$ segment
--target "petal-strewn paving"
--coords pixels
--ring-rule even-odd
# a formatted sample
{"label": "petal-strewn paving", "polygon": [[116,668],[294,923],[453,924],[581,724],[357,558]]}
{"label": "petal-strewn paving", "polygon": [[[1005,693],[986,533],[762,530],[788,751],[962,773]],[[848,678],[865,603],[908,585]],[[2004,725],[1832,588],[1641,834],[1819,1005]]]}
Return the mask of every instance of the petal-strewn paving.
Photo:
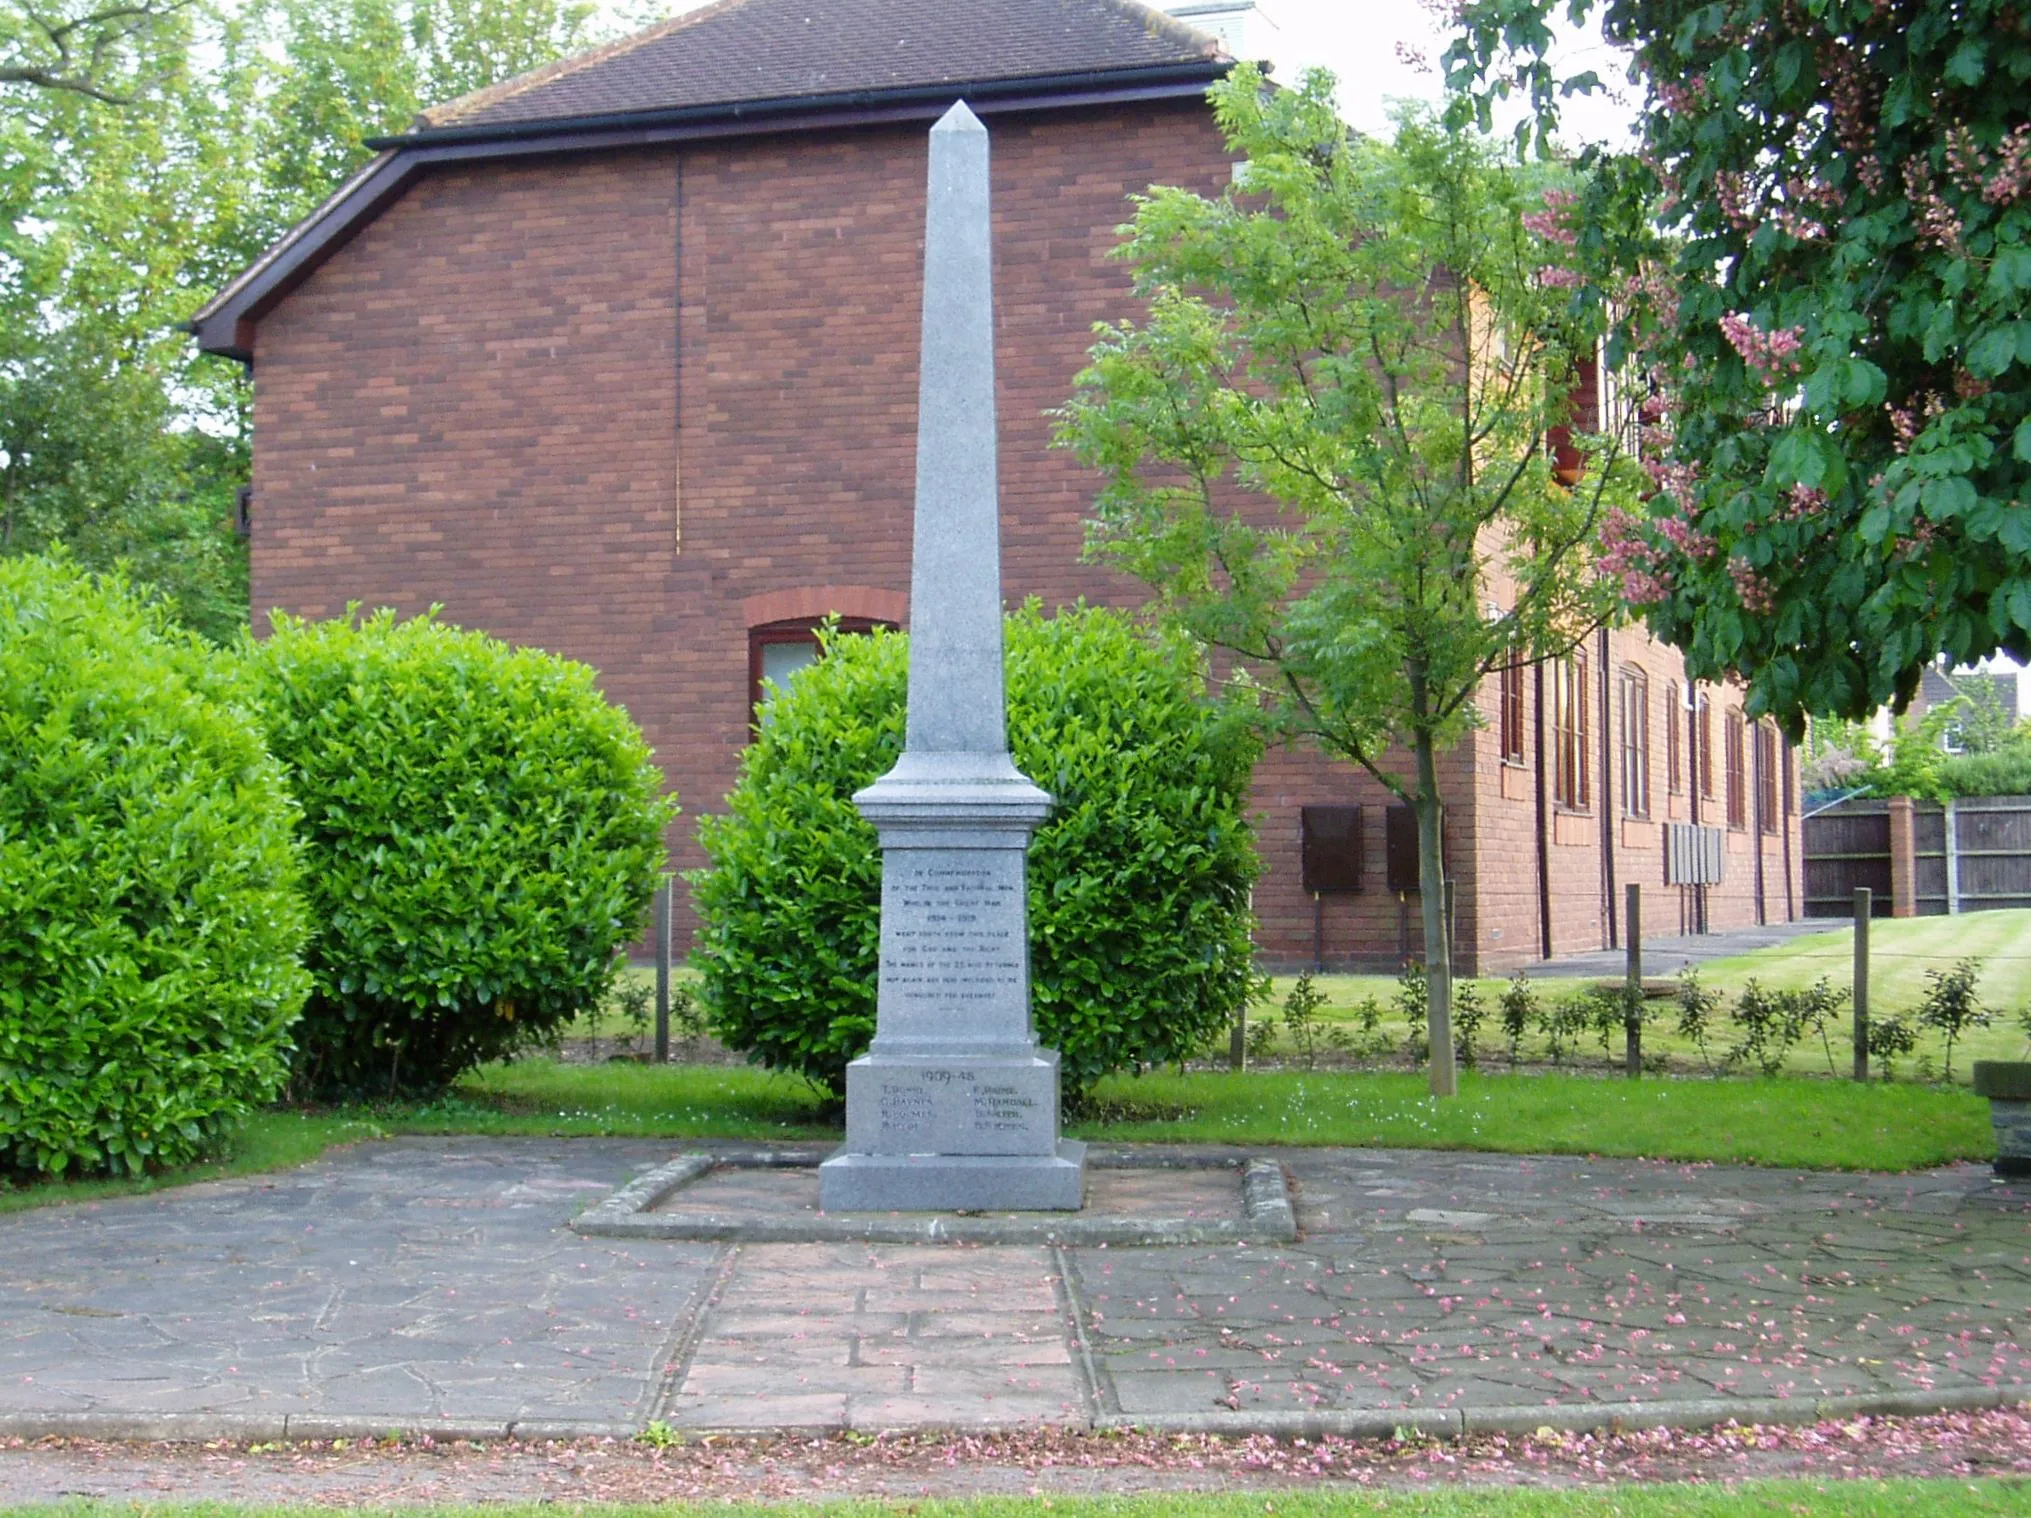
{"label": "petal-strewn paving", "polygon": [[715,1245],[577,1238],[563,1226],[571,1214],[673,1154],[667,1142],[411,1139],[341,1150],[297,1171],[0,1219],[0,1433],[41,1415],[215,1418],[224,1433],[278,1425],[314,1437],[318,1418],[393,1428],[589,1432],[602,1426],[1010,1428],[1139,1420],[1231,1420],[1689,1402],[2031,1393],[2031,1187],[1998,1184],[1976,1165],[1911,1176],[1846,1176],[1622,1161],[1376,1151],[1285,1151],[1305,1236],[1296,1245],[1104,1249],[882,1245]]}

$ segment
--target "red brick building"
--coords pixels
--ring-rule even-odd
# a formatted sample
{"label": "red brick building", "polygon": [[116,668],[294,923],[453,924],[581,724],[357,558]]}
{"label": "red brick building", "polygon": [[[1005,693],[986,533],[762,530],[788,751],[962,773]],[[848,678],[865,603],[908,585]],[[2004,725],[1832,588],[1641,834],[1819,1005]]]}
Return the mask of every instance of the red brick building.
{"label": "red brick building", "polygon": [[[1008,598],[1136,604],[1140,587],[1079,560],[1092,480],[1050,441],[1046,410],[1063,402],[1097,322],[1128,310],[1127,273],[1106,257],[1130,194],[1156,182],[1216,193],[1233,171],[1202,95],[1228,64],[1212,40],[1130,0],[725,0],[643,34],[431,111],[196,316],[200,343],[254,368],[253,606],[330,617],[352,600],[414,611],[441,601],[450,620],[586,660],[645,730],[690,816],[711,811],[733,780],[759,673],[795,662],[816,618],[906,624],[926,128],[964,97],[993,132],[1005,586]],[[1677,926],[1682,892],[1664,888],[1664,823],[1721,823],[1725,880],[1704,892],[1713,926],[1795,915],[1799,864],[1792,762],[1780,744],[1737,737],[1732,697],[1711,693],[1711,787],[1684,781],[1692,755],[1675,654],[1618,631],[1578,671],[1529,669],[1483,694],[1487,726],[1448,762],[1461,967],[1499,967],[1609,942],[1623,881],[1651,886],[1650,931]],[[1384,796],[1370,781],[1309,754],[1272,752],[1258,772],[1263,947],[1273,962],[1386,963],[1418,948],[1416,905],[1390,890]],[[1299,868],[1302,807],[1360,805],[1358,891],[1311,895]],[[679,868],[700,862],[687,820],[672,839]]]}

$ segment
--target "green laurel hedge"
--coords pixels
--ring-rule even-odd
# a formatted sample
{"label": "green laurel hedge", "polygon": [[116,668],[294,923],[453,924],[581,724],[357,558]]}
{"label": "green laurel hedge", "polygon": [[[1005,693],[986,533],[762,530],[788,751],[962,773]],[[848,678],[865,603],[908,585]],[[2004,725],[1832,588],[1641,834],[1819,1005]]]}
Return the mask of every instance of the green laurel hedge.
{"label": "green laurel hedge", "polygon": [[383,611],[315,624],[277,615],[273,634],[247,653],[274,750],[287,766],[303,815],[307,892],[315,925],[306,959],[314,987],[299,1030],[294,1090],[325,1096],[424,1095],[441,1091],[467,1069],[544,1040],[607,990],[625,946],[640,932],[664,862],[662,830],[676,809],[632,720],[600,695],[586,666],[419,617],[405,622]]}
{"label": "green laurel hedge", "polygon": [[[1258,745],[1243,709],[1208,699],[1201,661],[1184,640],[1141,632],[1117,614],[1082,607],[1046,620],[1033,605],[1007,619],[1009,742],[1019,768],[1056,797],[1057,810],[1033,840],[1028,866],[1033,1011],[1041,1040],[1061,1052],[1061,1081],[1073,1098],[1104,1074],[1178,1059],[1202,1046],[1256,989],[1248,893],[1260,869],[1245,808]],[[723,814],[702,820],[699,836],[711,866],[690,876],[700,923],[692,954],[717,1034],[732,1047],[840,1094],[847,1062],[865,1050],[874,1030],[881,866],[875,835],[849,798],[892,766],[902,745],[908,640],[901,634],[830,637],[826,657],[775,696]]]}
{"label": "green laurel hedge", "polygon": [[285,1079],[291,1027],[308,986],[297,959],[305,934],[292,803],[255,720],[202,647],[114,577],[94,578],[61,561],[0,559],[0,1169],[31,1173],[137,1172],[196,1160],[249,1110],[273,1098]]}

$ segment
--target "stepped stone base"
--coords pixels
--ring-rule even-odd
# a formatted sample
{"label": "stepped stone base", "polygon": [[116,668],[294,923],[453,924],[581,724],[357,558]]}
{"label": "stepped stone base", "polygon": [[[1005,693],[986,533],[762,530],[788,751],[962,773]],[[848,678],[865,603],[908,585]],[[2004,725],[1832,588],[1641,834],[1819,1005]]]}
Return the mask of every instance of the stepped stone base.
{"label": "stepped stone base", "polygon": [[1054,1155],[887,1155],[841,1152],[819,1166],[821,1208],[825,1211],[1076,1211],[1083,1205],[1084,1142],[1063,1139]]}

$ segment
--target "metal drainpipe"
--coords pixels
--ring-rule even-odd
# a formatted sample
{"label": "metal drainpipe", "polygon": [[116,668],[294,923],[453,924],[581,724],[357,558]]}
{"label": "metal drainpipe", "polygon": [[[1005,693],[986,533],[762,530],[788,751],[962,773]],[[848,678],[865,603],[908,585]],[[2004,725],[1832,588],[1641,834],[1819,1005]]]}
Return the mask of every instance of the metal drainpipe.
{"label": "metal drainpipe", "polygon": [[1542,957],[1549,960],[1553,952],[1553,920],[1550,895],[1548,851],[1548,811],[1545,767],[1544,670],[1541,658],[1533,663],[1534,677],[1535,815],[1536,858]]}
{"label": "metal drainpipe", "polygon": [[1618,910],[1616,896],[1612,768],[1614,752],[1613,701],[1611,692],[1609,631],[1604,625],[1599,632],[1600,705],[1601,715],[1600,765],[1601,779],[1599,790],[1601,816],[1602,884],[1607,942],[1606,948],[1618,948]]}
{"label": "metal drainpipe", "polygon": [[1797,793],[1796,781],[1793,771],[1793,751],[1788,739],[1779,733],[1780,791],[1779,825],[1782,844],[1782,861],[1785,886],[1786,921],[1797,921],[1794,893],[1790,822],[1794,811],[1793,798]]}
{"label": "metal drainpipe", "polygon": [[1752,836],[1755,852],[1755,875],[1756,919],[1759,926],[1767,924],[1763,820],[1761,786],[1763,767],[1759,725],[1748,729],[1752,762],[1752,781],[1754,801],[1751,820]]}

